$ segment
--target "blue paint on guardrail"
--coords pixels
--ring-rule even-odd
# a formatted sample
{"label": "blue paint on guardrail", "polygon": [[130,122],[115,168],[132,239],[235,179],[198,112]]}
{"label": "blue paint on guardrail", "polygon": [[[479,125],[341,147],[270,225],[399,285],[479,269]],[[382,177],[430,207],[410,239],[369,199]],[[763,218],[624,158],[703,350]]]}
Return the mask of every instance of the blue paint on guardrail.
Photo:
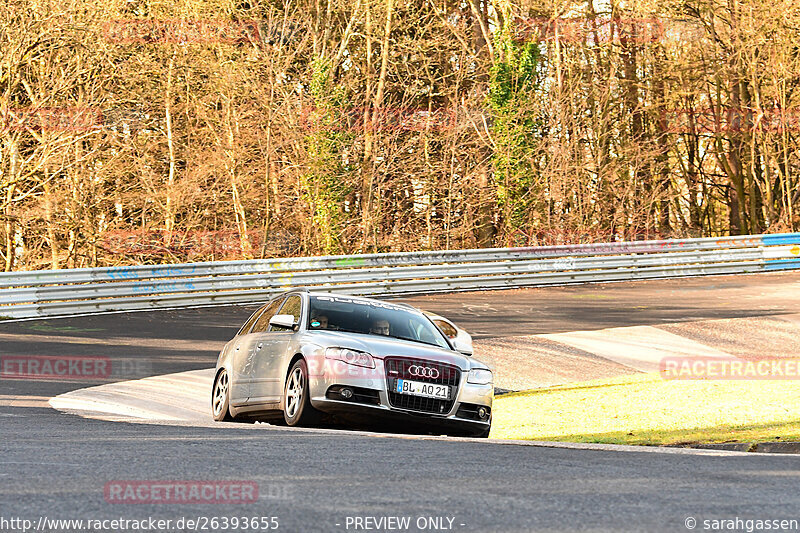
{"label": "blue paint on guardrail", "polygon": [[789,233],[785,234],[764,235],[762,238],[762,244],[767,245],[800,244],[800,233]]}
{"label": "blue paint on guardrail", "polygon": [[785,270],[800,269],[800,259],[784,259],[780,260],[772,260],[766,261],[765,266],[765,270]]}
{"label": "blue paint on guardrail", "polygon": [[137,294],[151,294],[156,295],[161,293],[178,292],[190,292],[195,290],[195,286],[194,283],[188,282],[172,282],[167,281],[154,283],[150,282],[134,284],[131,288],[131,292]]}
{"label": "blue paint on guardrail", "polygon": [[187,275],[193,274],[197,269],[197,265],[187,264],[179,264],[181,265],[157,266],[143,268],[140,266],[114,267],[110,267],[106,269],[97,269],[97,272],[101,274],[105,272],[109,278],[117,280],[134,279],[147,276],[152,277],[165,277]]}
{"label": "blue paint on guardrail", "polygon": [[[120,280],[125,279],[129,279],[135,277],[136,270],[132,267],[112,267],[106,270],[106,274],[112,279]],[[98,270],[99,273],[102,273],[102,270]]]}

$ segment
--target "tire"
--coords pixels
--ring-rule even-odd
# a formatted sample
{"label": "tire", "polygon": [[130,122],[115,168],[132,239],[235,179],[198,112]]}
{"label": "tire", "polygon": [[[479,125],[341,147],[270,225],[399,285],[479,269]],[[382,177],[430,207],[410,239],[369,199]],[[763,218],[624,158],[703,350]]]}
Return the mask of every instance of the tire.
{"label": "tire", "polygon": [[491,427],[486,428],[486,429],[475,435],[476,438],[488,438],[489,436]]}
{"label": "tire", "polygon": [[284,420],[288,426],[309,426],[318,423],[320,419],[320,413],[311,405],[310,400],[308,373],[307,365],[304,359],[299,359],[294,363],[289,372],[285,384],[284,393],[283,410]]}
{"label": "tire", "polygon": [[215,421],[232,421],[233,419],[230,413],[230,381],[226,370],[223,370],[216,376],[212,390],[212,415]]}

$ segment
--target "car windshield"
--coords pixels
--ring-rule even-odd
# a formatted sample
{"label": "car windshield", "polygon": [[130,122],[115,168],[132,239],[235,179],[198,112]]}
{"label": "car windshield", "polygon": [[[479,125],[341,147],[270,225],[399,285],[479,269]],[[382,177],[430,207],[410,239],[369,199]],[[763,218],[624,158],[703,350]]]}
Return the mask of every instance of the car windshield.
{"label": "car windshield", "polygon": [[310,300],[309,313],[309,330],[328,330],[385,336],[437,346],[450,349],[448,342],[434,325],[422,313],[397,305],[374,300],[361,300],[342,296],[312,296]]}

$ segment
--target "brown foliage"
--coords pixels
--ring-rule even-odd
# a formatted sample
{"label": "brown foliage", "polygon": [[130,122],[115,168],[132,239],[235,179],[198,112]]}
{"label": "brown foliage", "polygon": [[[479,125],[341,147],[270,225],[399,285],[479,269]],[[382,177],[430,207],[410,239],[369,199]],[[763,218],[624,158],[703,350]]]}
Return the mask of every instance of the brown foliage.
{"label": "brown foliage", "polygon": [[[342,0],[256,3],[201,0],[175,3],[69,0],[8,0],[0,6],[0,267],[12,270],[406,250],[525,245],[693,235],[794,231],[798,224],[798,134],[800,62],[800,9],[794,2],[640,2],[598,13],[587,3],[429,2],[422,0]],[[507,42],[539,44],[536,86],[525,94],[509,124],[530,120],[521,154],[487,101],[493,73],[512,58]],[[526,170],[523,176],[498,173],[497,158],[507,157]]]}

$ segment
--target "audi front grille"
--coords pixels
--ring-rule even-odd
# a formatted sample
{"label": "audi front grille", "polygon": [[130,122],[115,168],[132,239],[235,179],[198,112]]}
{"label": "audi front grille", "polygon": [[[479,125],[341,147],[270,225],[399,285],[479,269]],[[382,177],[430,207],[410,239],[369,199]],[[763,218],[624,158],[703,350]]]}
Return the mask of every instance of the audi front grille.
{"label": "audi front grille", "polygon": [[[451,411],[456,398],[461,376],[461,372],[458,367],[433,361],[398,357],[389,357],[384,360],[387,382],[388,397],[391,407],[425,413],[445,415]],[[447,385],[450,389],[449,400],[445,400],[397,393],[397,379],[406,379],[440,385]],[[410,372],[411,367],[417,367],[414,375]],[[419,369],[434,369],[435,371],[421,370]]]}

